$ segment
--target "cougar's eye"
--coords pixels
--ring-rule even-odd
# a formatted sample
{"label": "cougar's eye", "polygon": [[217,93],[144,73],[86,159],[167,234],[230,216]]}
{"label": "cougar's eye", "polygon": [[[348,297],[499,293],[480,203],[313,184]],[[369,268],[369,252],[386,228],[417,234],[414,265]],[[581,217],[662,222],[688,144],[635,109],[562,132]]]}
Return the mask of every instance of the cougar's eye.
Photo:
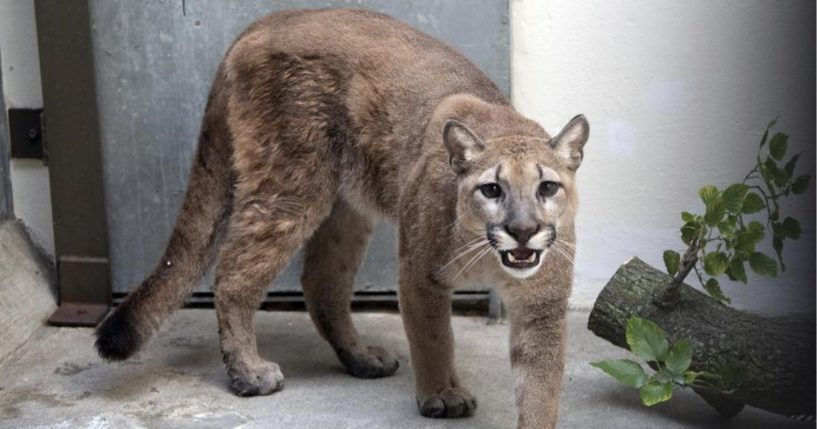
{"label": "cougar's eye", "polygon": [[554,196],[557,192],[560,186],[557,182],[549,181],[545,181],[540,184],[538,192],[541,197],[546,198]]}
{"label": "cougar's eye", "polygon": [[480,186],[479,188],[481,192],[486,198],[493,199],[500,197],[502,194],[502,190],[500,186],[496,183],[488,183]]}

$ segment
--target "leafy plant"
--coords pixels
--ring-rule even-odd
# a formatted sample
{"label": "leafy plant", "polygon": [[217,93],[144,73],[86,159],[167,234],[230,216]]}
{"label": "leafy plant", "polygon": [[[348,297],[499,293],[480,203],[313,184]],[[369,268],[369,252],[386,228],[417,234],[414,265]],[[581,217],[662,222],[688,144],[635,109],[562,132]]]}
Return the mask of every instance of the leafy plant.
{"label": "leafy plant", "polygon": [[648,371],[638,362],[628,359],[605,360],[591,363],[592,366],[599,368],[623,384],[639,389],[642,403],[648,407],[671,399],[674,389],[688,387],[724,393],[729,391],[730,371],[724,370],[726,376],[707,372],[690,370],[692,359],[692,348],[687,340],[680,340],[670,345],[662,329],[653,322],[633,315],[627,320],[626,339],[630,351],[636,356],[647,363]]}
{"label": "leafy plant", "polygon": [[[799,221],[791,217],[782,217],[780,209],[780,200],[793,194],[803,194],[808,188],[811,177],[806,175],[795,175],[795,169],[801,154],[796,154],[784,162],[788,148],[788,135],[778,132],[769,137],[771,130],[776,124],[776,120],[770,122],[761,139],[754,168],[745,176],[742,182],[732,184],[723,189],[708,184],[699,190],[699,195],[706,207],[705,214],[682,213],[681,217],[684,223],[680,230],[682,241],[688,246],[683,256],[674,250],[664,250],[663,258],[667,271],[674,278],[670,289],[677,289],[690,272],[694,271],[704,288],[713,298],[723,302],[731,302],[723,293],[717,278],[725,274],[730,280],[748,283],[746,263],[752,271],[761,276],[774,277],[778,276],[778,263],[781,271],[785,270],[782,256],[783,244],[786,239],[799,239],[801,232]],[[763,241],[768,235],[772,236],[772,242],[777,258],[773,258],[757,250],[757,244]],[[765,224],[747,217],[764,211],[766,219]]]}
{"label": "leafy plant", "polygon": [[[687,248],[683,255],[673,250],[664,251],[663,258],[668,274],[673,277],[667,296],[672,297],[687,276],[694,271],[707,293],[721,303],[731,301],[723,293],[717,278],[723,275],[734,281],[748,283],[746,264],[755,274],[774,278],[785,269],[782,254],[784,240],[799,239],[801,232],[800,224],[795,218],[782,216],[779,203],[783,198],[804,193],[808,189],[811,176],[794,174],[800,153],[785,160],[788,149],[788,135],[779,132],[769,135],[776,124],[776,119],[768,124],[759,144],[755,165],[740,183],[731,184],[722,189],[709,185],[700,188],[698,193],[705,206],[704,214],[682,213],[681,239]],[[684,338],[670,345],[662,329],[651,321],[633,316],[627,320],[626,341],[631,352],[647,364],[648,371],[640,363],[630,359],[605,360],[591,363],[624,384],[639,389],[643,405],[650,406],[669,400],[676,388],[688,387],[722,394],[729,393],[738,381],[740,372],[735,367],[708,368],[718,373],[692,370],[692,347]],[[769,236],[772,238],[772,245],[776,253],[776,259],[757,250],[757,245]]]}

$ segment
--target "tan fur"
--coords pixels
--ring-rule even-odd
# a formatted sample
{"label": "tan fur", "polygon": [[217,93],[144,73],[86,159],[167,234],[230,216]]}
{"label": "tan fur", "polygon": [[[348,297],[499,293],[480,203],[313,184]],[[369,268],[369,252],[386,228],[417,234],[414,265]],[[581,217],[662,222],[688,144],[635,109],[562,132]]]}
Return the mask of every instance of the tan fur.
{"label": "tan fur", "polygon": [[[330,343],[350,375],[367,378],[389,376],[399,364],[385,349],[363,345],[351,321],[349,306],[356,269],[364,254],[376,216],[399,224],[399,298],[415,372],[417,402],[423,416],[458,417],[473,414],[477,404],[456,373],[450,315],[452,289],[476,278],[496,282],[512,313],[511,362],[517,377],[518,427],[538,428],[555,426],[564,356],[564,317],[572,280],[573,221],[578,203],[573,179],[587,136],[587,123],[579,116],[553,139],[539,125],[515,112],[498,89],[478,69],[451,48],[384,15],[356,10],[283,11],[266,17],[249,27],[232,46],[217,73],[204,117],[197,158],[185,202],[165,255],[155,270],[99,328],[97,346],[103,358],[126,359],[145,343],[170,311],[181,304],[210,261],[211,249],[218,249],[215,296],[223,356],[235,392],[240,395],[270,394],[284,386],[280,368],[258,355],[252,317],[270,283],[298,249],[305,245],[306,257],[302,282],[308,310],[320,334]],[[499,261],[513,231],[530,225],[547,228],[549,245],[562,243],[563,249],[543,249],[537,272],[521,279]],[[507,198],[487,201],[475,189],[493,173],[507,188]],[[535,196],[544,171],[562,183],[560,193],[548,199]],[[487,233],[492,248],[479,249],[481,257],[456,257]],[[530,242],[544,242],[545,235],[533,235]]]}

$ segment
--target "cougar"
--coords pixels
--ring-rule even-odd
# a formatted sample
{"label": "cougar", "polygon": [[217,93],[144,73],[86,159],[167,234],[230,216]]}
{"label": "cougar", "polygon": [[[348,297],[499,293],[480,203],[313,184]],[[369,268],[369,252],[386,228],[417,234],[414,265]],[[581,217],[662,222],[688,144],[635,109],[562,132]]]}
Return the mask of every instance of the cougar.
{"label": "cougar", "polygon": [[555,137],[514,110],[496,85],[455,49],[383,14],[364,10],[288,10],[268,15],[247,28],[232,45],[217,70],[207,102],[186,195],[164,255],[152,272],[98,328],[96,346],[102,358],[126,360],[144,345],[168,315],[183,304],[210,265],[216,259],[214,294],[222,353],[233,392],[239,396],[267,395],[284,387],[280,367],[258,355],[253,319],[269,284],[301,247],[305,253],[302,284],[306,307],[321,336],[329,342],[348,374],[362,378],[388,377],[398,369],[398,360],[384,348],[363,344],[349,314],[356,270],[365,252],[374,220],[386,219],[398,225],[399,305],[410,348],[419,412],[426,417],[449,418],[473,415],[478,403],[456,372],[451,321],[452,290],[476,279],[498,287],[510,313],[510,348],[519,428],[553,427],[556,421],[565,353],[565,315],[573,277],[574,223],[578,202],[575,179],[590,129],[584,116],[575,116]]}

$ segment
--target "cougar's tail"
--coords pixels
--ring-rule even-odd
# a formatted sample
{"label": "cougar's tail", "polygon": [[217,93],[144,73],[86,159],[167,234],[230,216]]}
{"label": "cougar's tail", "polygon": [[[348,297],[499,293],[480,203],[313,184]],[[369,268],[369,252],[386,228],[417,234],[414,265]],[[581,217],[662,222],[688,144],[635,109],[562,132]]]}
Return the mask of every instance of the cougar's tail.
{"label": "cougar's tail", "polygon": [[145,344],[167,316],[174,310],[180,307],[204,274],[215,254],[214,247],[230,213],[232,182],[229,147],[228,134],[221,127],[223,120],[213,113],[211,104],[207,110],[195,161],[192,168],[187,192],[171,238],[162,258],[152,272],[96,330],[96,347],[101,357],[110,360],[123,360],[129,358]]}

